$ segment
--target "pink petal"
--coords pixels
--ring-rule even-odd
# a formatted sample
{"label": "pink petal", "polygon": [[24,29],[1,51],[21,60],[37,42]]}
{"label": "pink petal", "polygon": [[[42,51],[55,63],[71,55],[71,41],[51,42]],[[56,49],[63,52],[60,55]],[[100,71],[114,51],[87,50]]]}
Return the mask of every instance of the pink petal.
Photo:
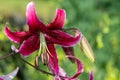
{"label": "pink petal", "polygon": [[69,46],[73,46],[80,41],[82,35],[83,34],[79,33],[74,36],[71,35],[66,33],[67,32],[64,32],[60,30],[52,30],[48,32],[46,36],[47,41],[51,43],[58,44],[59,44],[66,47]]}
{"label": "pink petal", "polygon": [[84,71],[84,67],[81,61],[73,56],[67,56],[76,60],[78,69],[76,74],[72,77],[69,79],[73,79],[76,78]]}
{"label": "pink petal", "polygon": [[50,60],[49,64],[50,68],[53,73],[53,74],[58,75],[59,73],[59,69],[58,60],[58,56],[57,56],[55,48],[53,44],[47,44],[50,54]]}
{"label": "pink petal", "polygon": [[60,67],[59,68],[59,75],[65,77],[66,76],[66,72]]}
{"label": "pink petal", "polygon": [[29,37],[30,35],[30,33],[28,32],[11,32],[9,28],[7,27],[4,28],[5,33],[11,41],[15,42],[16,43],[22,42],[23,41]]}
{"label": "pink petal", "polygon": [[61,9],[58,9],[56,12],[56,17],[53,22],[48,25],[48,28],[51,29],[62,29],[64,26],[64,24],[66,20],[66,14],[65,10]]}
{"label": "pink petal", "polygon": [[40,42],[39,35],[35,34],[37,35],[34,35],[30,37],[25,41],[24,41],[20,47],[19,52],[21,53],[19,54],[23,54],[22,55],[27,57],[28,56],[36,50],[39,49]]}
{"label": "pink petal", "polygon": [[56,75],[54,78],[54,80],[61,80],[59,76]]}
{"label": "pink petal", "polygon": [[18,72],[19,68],[17,67],[14,71],[6,75],[1,76],[0,79],[1,80],[11,80],[15,77]]}
{"label": "pink petal", "polygon": [[40,30],[44,32],[46,28],[44,24],[37,18],[36,11],[34,5],[33,1],[32,3],[31,1],[27,6],[26,14],[27,20],[27,24],[28,22],[30,32],[36,32]]}
{"label": "pink petal", "polygon": [[[73,47],[62,47],[64,51],[67,56],[74,56],[74,51]],[[75,62],[75,60],[73,59],[68,57],[71,62]]]}
{"label": "pink petal", "polygon": [[84,71],[84,67],[81,61],[75,57],[73,56],[68,56],[66,57],[74,59],[77,63],[78,70],[77,71],[75,75],[71,77],[67,76],[66,75],[65,71],[64,70],[60,70],[63,68],[59,68],[59,75],[62,80],[78,80],[77,77]]}
{"label": "pink petal", "polygon": [[0,76],[0,80],[4,80],[1,78]]}
{"label": "pink petal", "polygon": [[94,80],[94,76],[92,70],[90,73],[90,79],[88,80]]}

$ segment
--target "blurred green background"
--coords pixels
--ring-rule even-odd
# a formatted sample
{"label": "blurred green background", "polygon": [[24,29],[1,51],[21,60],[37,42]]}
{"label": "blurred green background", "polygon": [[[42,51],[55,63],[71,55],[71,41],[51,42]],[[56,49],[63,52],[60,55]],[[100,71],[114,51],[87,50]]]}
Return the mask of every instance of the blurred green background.
{"label": "blurred green background", "polygon": [[[95,54],[96,58],[96,59],[95,63],[90,62],[86,57],[81,51],[79,47],[80,46],[75,46],[75,54],[83,63],[85,67],[85,72],[79,76],[79,79],[84,80],[89,80],[89,71],[93,69],[95,80],[120,80],[120,27],[120,0],[35,0],[34,1],[37,10],[37,14],[42,21],[46,24],[50,23],[53,19],[55,15],[55,10],[59,8],[65,9],[67,14],[67,22],[66,20],[65,28],[75,27],[79,29],[86,37],[90,43],[91,46]],[[0,0],[0,56],[2,56],[10,53],[11,51],[10,46],[13,45],[19,46],[17,43],[17,45],[12,42],[5,36],[4,31],[4,27],[6,23],[6,21],[13,31],[26,29],[27,25],[26,24],[26,6],[29,2],[34,0],[31,0],[9,0],[11,1],[5,0]],[[4,60],[0,60],[0,75],[7,74],[14,70],[18,65],[20,69],[18,75],[13,79],[16,80],[53,80],[53,77],[43,74],[37,71],[30,66],[24,63],[16,57],[20,57],[20,55],[16,55],[8,58]],[[72,76],[76,71],[76,65],[71,63],[68,59],[66,61],[65,55],[63,51],[60,46],[55,46],[57,47],[57,51],[59,58],[60,62],[59,63],[62,67],[68,74]],[[34,55],[33,53],[30,57],[29,57],[25,59],[33,64],[34,64],[34,58],[37,52],[37,50]],[[40,63],[40,68],[49,71],[47,68]]]}

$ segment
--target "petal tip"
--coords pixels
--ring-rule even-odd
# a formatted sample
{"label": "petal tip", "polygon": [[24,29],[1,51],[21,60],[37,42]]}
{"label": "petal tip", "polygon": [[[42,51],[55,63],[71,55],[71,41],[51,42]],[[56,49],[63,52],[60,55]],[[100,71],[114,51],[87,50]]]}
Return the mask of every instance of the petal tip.
{"label": "petal tip", "polygon": [[66,11],[63,9],[58,9],[57,8],[56,13],[63,13],[66,17]]}
{"label": "petal tip", "polygon": [[5,26],[4,31],[5,35],[12,41],[16,43],[20,43],[18,41],[13,39],[12,36],[13,36],[11,31],[10,30],[7,26]]}
{"label": "petal tip", "polygon": [[88,80],[94,80],[94,76],[93,71],[90,71],[90,78],[89,76],[90,79]]}
{"label": "petal tip", "polygon": [[56,9],[56,16],[54,20],[52,21],[54,22],[52,22],[47,26],[51,29],[62,29],[64,26],[66,19],[66,13],[64,9]]}
{"label": "petal tip", "polygon": [[27,8],[31,7],[29,6],[34,6],[34,2],[32,1],[28,3]]}
{"label": "petal tip", "polygon": [[26,15],[30,14],[29,13],[29,10],[32,8],[34,8],[34,2],[32,1],[28,3],[26,8],[27,12],[26,10]]}

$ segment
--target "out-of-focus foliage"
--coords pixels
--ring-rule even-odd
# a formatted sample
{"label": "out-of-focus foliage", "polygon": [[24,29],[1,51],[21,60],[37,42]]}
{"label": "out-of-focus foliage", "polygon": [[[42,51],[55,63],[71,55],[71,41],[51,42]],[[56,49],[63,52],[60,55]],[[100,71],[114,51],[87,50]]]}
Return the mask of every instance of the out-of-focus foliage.
{"label": "out-of-focus foliage", "polygon": [[[120,80],[120,75],[119,77],[120,71],[120,35],[119,37],[120,31],[120,0],[34,0],[36,8],[37,8],[38,15],[43,22],[44,20],[45,24],[47,24],[52,21],[53,18],[55,13],[55,9],[58,8],[62,8],[66,10],[67,15],[67,19],[66,23],[65,28],[74,27],[79,28],[79,29],[86,37],[90,43],[92,47],[96,57],[96,59],[95,63],[91,63],[80,50],[79,45],[75,46],[75,55],[79,58],[80,58],[83,63],[85,67],[85,72],[78,77],[82,80],[88,80],[89,75],[88,72],[92,69],[95,75],[95,80]],[[25,14],[26,7],[27,3],[32,0],[19,0],[21,1],[13,0],[9,1],[5,0],[1,0],[0,3],[0,56],[2,56],[11,52],[10,46],[13,44],[5,35],[4,32],[4,25],[8,22],[10,27],[13,31],[26,29]],[[44,80],[50,80],[54,79],[50,76],[45,75],[35,70],[31,67],[19,60],[17,57],[20,57],[20,55],[16,55],[8,58],[4,60],[0,60],[0,75],[9,73],[10,72],[16,68],[16,66],[19,66],[20,68],[19,72],[17,76],[14,80],[39,80],[37,79]],[[61,66],[63,67],[68,74],[68,75],[72,75],[76,72],[75,65],[73,64],[64,57],[65,56],[62,50],[59,46],[55,46],[58,48],[57,50],[60,62],[59,62]],[[28,61],[32,63],[34,63],[34,58],[36,54],[32,54],[31,56],[26,59]],[[45,67],[40,63],[41,68],[46,70],[46,67]]]}

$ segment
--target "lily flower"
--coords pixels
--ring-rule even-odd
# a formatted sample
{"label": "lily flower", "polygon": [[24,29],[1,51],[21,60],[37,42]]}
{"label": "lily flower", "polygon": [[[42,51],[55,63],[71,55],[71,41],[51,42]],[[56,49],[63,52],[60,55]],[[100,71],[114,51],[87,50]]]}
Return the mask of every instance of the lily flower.
{"label": "lily flower", "polygon": [[[19,52],[22,55],[26,57],[33,53],[34,51],[39,50],[39,55],[40,53],[43,64],[47,64],[48,65],[55,76],[55,80],[77,80],[77,77],[82,73],[84,69],[83,70],[83,65],[80,61],[80,60],[74,57],[73,46],[79,42],[81,42],[80,41],[82,37],[82,33],[78,31],[80,30],[74,29],[73,30],[75,31],[75,35],[68,34],[64,28],[64,26],[66,19],[66,14],[65,10],[61,9],[56,10],[56,16],[54,20],[50,23],[47,25],[45,25],[42,21],[38,19],[34,5],[34,3],[33,2],[29,2],[26,9],[26,13],[27,23],[29,27],[29,30],[27,31],[21,31],[13,32],[7,27],[9,26],[5,26],[5,33],[11,41],[15,42],[16,43],[22,43],[22,44],[18,50],[15,52]],[[67,76],[64,71],[60,68],[58,62],[58,58],[57,53],[56,53],[54,44],[56,44],[61,45],[67,56],[68,54],[69,56],[68,58],[72,61],[76,61],[78,66],[78,70],[76,74],[72,77]],[[38,66],[37,61],[36,59],[36,66]]]}
{"label": "lily flower", "polygon": [[61,9],[58,9],[56,12],[56,16],[54,20],[50,24],[46,25],[40,20],[38,18],[36,14],[36,10],[35,9],[34,4],[35,3],[31,2],[27,5],[26,15],[27,19],[27,23],[29,27],[29,31],[25,31],[19,32],[21,31],[13,32],[6,26],[5,29],[5,33],[11,41],[16,42],[14,43],[18,43],[22,42],[22,44],[19,49],[20,54],[22,54],[24,56],[28,56],[32,53],[40,48],[40,42],[41,44],[40,37],[41,39],[40,34],[43,34],[45,38],[45,42],[52,44],[58,44],[64,46],[74,46],[78,41],[79,43],[79,41],[81,37],[81,33],[80,32],[74,36],[67,33],[62,30],[62,29],[64,26],[65,21],[66,19],[66,15],[65,10]]}
{"label": "lily flower", "polygon": [[[33,53],[34,51],[39,50],[39,54],[41,54],[41,56],[43,64],[48,64],[51,68],[52,70],[56,71],[55,74],[58,74],[59,72],[58,64],[58,60],[56,52],[54,46],[54,44],[58,44],[64,47],[69,47],[73,46],[80,41],[82,35],[78,30],[78,33],[74,36],[70,34],[69,34],[63,30],[64,25],[66,18],[66,14],[65,10],[61,9],[58,9],[56,12],[56,16],[55,18],[50,24],[46,25],[40,20],[38,19],[34,5],[34,4],[35,3],[32,2],[28,3],[26,11],[27,23],[29,27],[29,29],[28,31],[24,31],[20,32],[21,31],[13,32],[6,26],[5,27],[5,33],[11,41],[15,42],[16,43],[22,43],[22,44],[18,50],[17,52],[18,52],[22,55],[26,57]],[[49,65],[48,63],[49,61]]]}
{"label": "lily flower", "polygon": [[16,75],[19,69],[18,66],[14,71],[6,75],[4,75],[0,76],[0,80],[12,80]]}

